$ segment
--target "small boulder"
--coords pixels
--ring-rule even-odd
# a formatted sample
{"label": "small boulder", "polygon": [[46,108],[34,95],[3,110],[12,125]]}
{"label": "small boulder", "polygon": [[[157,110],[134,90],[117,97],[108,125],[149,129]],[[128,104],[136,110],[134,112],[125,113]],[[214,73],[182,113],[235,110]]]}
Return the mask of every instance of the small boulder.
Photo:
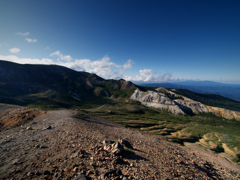
{"label": "small boulder", "polygon": [[45,149],[49,147],[46,146],[40,146],[40,149]]}
{"label": "small boulder", "polygon": [[30,126],[25,129],[29,130],[32,130],[32,127]]}
{"label": "small boulder", "polygon": [[53,128],[50,126],[46,126],[48,127],[43,128],[43,130],[48,130]]}
{"label": "small boulder", "polygon": [[31,171],[27,173],[27,176],[31,176],[35,175],[35,172],[33,171]]}
{"label": "small boulder", "polygon": [[78,167],[76,167],[72,169],[73,172],[77,172],[79,170]]}
{"label": "small boulder", "polygon": [[46,129],[52,129],[52,127],[51,126],[47,126]]}
{"label": "small boulder", "polygon": [[35,148],[40,148],[40,146],[41,145],[37,144],[36,143]]}
{"label": "small boulder", "polygon": [[107,140],[105,140],[101,143],[103,143],[103,145],[105,145],[109,143]]}
{"label": "small boulder", "polygon": [[117,143],[112,144],[112,153],[116,155],[118,155],[122,154],[124,148],[123,147],[119,142],[115,142]]}

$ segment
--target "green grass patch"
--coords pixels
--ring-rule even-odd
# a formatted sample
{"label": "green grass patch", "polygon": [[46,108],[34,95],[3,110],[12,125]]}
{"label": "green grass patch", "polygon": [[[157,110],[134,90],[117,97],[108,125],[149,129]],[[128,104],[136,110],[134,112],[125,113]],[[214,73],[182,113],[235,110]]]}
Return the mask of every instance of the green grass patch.
{"label": "green grass patch", "polygon": [[134,154],[134,151],[131,149],[124,147],[124,152],[127,153]]}
{"label": "green grass patch", "polygon": [[[157,109],[146,107],[137,102],[133,100],[119,99],[113,99],[109,104],[98,110],[95,112],[90,112],[98,116],[118,123],[130,128],[133,128],[156,135],[159,135],[179,144],[183,144],[185,142],[196,142],[200,140],[205,135],[209,133],[217,133],[221,141],[219,144],[223,143],[227,144],[230,149],[236,147],[240,150],[240,143],[239,145],[240,137],[240,122],[235,120],[229,120],[215,115],[211,113],[201,113],[194,116],[176,115]],[[220,144],[214,151],[217,153],[223,152],[223,149]],[[179,137],[172,137],[171,133],[177,133],[180,132]],[[219,140],[215,139],[214,142]]]}

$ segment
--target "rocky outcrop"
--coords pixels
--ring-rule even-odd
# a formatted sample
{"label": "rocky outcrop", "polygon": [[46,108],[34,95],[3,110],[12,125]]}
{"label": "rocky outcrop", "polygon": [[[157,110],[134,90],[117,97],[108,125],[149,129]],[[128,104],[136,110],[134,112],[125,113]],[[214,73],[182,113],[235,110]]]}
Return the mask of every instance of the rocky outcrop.
{"label": "rocky outcrop", "polygon": [[179,105],[180,108],[186,112],[185,109],[191,109],[194,114],[203,113],[210,113],[208,112],[215,114],[216,116],[223,117],[227,119],[235,119],[239,121],[240,121],[240,112],[217,107],[208,106],[196,101],[184,97],[184,100],[174,100],[175,103]]}
{"label": "rocky outcrop", "polygon": [[[184,96],[181,96],[184,100],[179,100],[181,99],[174,100],[175,103],[179,105],[179,107],[185,111],[188,107],[189,108],[193,111],[192,112],[196,114],[204,112],[206,113],[210,112],[216,115],[217,116],[223,117],[227,119],[235,119],[239,121],[240,121],[240,112],[236,111],[234,111],[218,107],[208,106],[201,103],[188,98]],[[161,87],[156,89],[157,91],[172,94],[176,95],[174,96],[179,96],[174,92],[168,90],[164,88]]]}
{"label": "rocky outcrop", "polygon": [[233,111],[222,108],[217,107],[205,106],[209,111],[210,112],[211,112],[216,115],[219,116],[223,117],[227,119],[235,119],[239,121],[240,121],[240,112],[236,111]]}
{"label": "rocky outcrop", "polygon": [[141,103],[142,104],[149,107],[152,107],[161,109],[166,110],[174,114],[185,114],[179,107],[179,106],[175,104],[176,103],[165,95],[166,94],[150,91],[145,92],[138,90],[140,89],[136,89],[134,93],[130,98],[136,100],[140,101]]}
{"label": "rocky outcrop", "polygon": [[208,108],[204,105],[202,103],[195,101],[187,99],[189,100],[186,100],[177,99],[173,101],[177,104],[178,104],[179,107],[185,111],[186,111],[190,109],[191,109],[192,113],[196,114],[204,112],[206,113],[210,112]]}
{"label": "rocky outcrop", "polygon": [[133,99],[140,101],[143,105],[150,107],[158,108],[166,110],[174,114],[189,114],[208,113],[212,113],[218,116],[223,117],[227,119],[235,119],[239,121],[240,121],[240,112],[228,110],[223,108],[208,106],[183,96],[180,97],[183,99],[177,99],[173,100],[168,97],[165,93],[173,95],[176,97],[181,96],[173,92],[163,88],[158,88],[157,91],[161,91],[159,92],[149,91],[145,92],[141,91],[137,88],[134,93],[130,98]]}

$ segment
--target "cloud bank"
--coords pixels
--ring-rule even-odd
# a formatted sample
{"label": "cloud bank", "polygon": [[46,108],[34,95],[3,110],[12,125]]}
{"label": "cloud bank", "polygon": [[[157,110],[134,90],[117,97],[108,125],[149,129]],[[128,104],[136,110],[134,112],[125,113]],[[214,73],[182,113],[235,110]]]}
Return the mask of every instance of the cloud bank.
{"label": "cloud bank", "polygon": [[155,82],[170,81],[172,79],[172,75],[169,73],[163,74],[165,75],[158,74],[151,69],[142,69],[144,70],[139,70],[139,74],[136,75],[124,76],[125,80],[132,81],[136,81],[151,82]]}
{"label": "cloud bank", "polygon": [[[11,55],[7,56],[0,55],[0,59],[9,61],[22,64],[52,64],[64,66],[73,69],[77,71],[83,71],[91,73],[94,73],[106,79],[118,79],[123,78],[124,74],[124,70],[131,68],[132,68],[132,64],[135,63],[131,60],[128,60],[127,62],[122,65],[119,65],[110,61],[110,57],[106,56],[99,60],[93,61],[89,59],[75,59],[74,61],[70,55],[63,56],[60,52],[61,51],[57,51],[49,55],[52,56],[58,56],[58,60],[56,61],[53,60],[48,58],[38,59],[24,58],[20,58],[15,55]],[[71,59],[73,61],[68,61]],[[59,60],[64,60],[62,61]]]}
{"label": "cloud bank", "polygon": [[60,64],[70,68],[73,69],[80,71],[85,71],[91,73],[97,74],[97,75],[102,77],[106,79],[119,79],[123,77],[124,75],[124,71],[127,69],[131,69],[132,67],[133,61],[129,59],[127,62],[122,65],[119,65],[110,61],[110,59],[108,56],[104,56],[102,59],[94,61],[92,61],[88,59],[82,59],[76,60],[72,62],[62,63]]}
{"label": "cloud bank", "polygon": [[[126,75],[126,70],[133,68],[134,61],[130,59],[122,65],[117,64],[111,61],[111,60],[108,56],[104,56],[104,57],[98,60],[93,61],[89,59],[74,59],[69,55],[63,55],[60,51],[56,51],[50,54],[51,57],[57,57],[57,61],[49,58],[38,59],[24,58],[19,58],[15,55],[4,56],[0,55],[0,59],[9,61],[22,64],[52,64],[64,66],[72,69],[78,71],[83,71],[96,74],[101,77],[105,79],[118,79],[122,78],[128,81],[132,81],[153,82],[161,82],[172,81],[185,80],[180,78],[173,78],[171,74],[167,73],[162,75],[153,71],[152,69],[147,69],[139,70],[139,73],[134,75]],[[21,51],[13,48],[12,53]]]}

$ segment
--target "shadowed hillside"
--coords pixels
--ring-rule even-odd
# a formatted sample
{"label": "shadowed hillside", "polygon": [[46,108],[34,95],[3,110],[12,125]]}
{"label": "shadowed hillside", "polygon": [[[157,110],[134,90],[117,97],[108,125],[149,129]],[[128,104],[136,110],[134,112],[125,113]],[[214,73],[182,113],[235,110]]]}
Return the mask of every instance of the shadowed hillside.
{"label": "shadowed hillside", "polygon": [[68,68],[56,65],[25,65],[4,61],[0,61],[0,102],[5,103],[23,105],[36,105],[53,108],[61,107],[68,108],[77,106],[81,106],[87,102],[94,101],[94,104],[102,103],[106,101],[102,97],[109,97],[113,95],[114,97],[123,96],[130,96],[132,92],[137,88],[133,83],[122,80],[105,80],[95,74],[91,74],[86,72],[80,72],[72,70]]}

